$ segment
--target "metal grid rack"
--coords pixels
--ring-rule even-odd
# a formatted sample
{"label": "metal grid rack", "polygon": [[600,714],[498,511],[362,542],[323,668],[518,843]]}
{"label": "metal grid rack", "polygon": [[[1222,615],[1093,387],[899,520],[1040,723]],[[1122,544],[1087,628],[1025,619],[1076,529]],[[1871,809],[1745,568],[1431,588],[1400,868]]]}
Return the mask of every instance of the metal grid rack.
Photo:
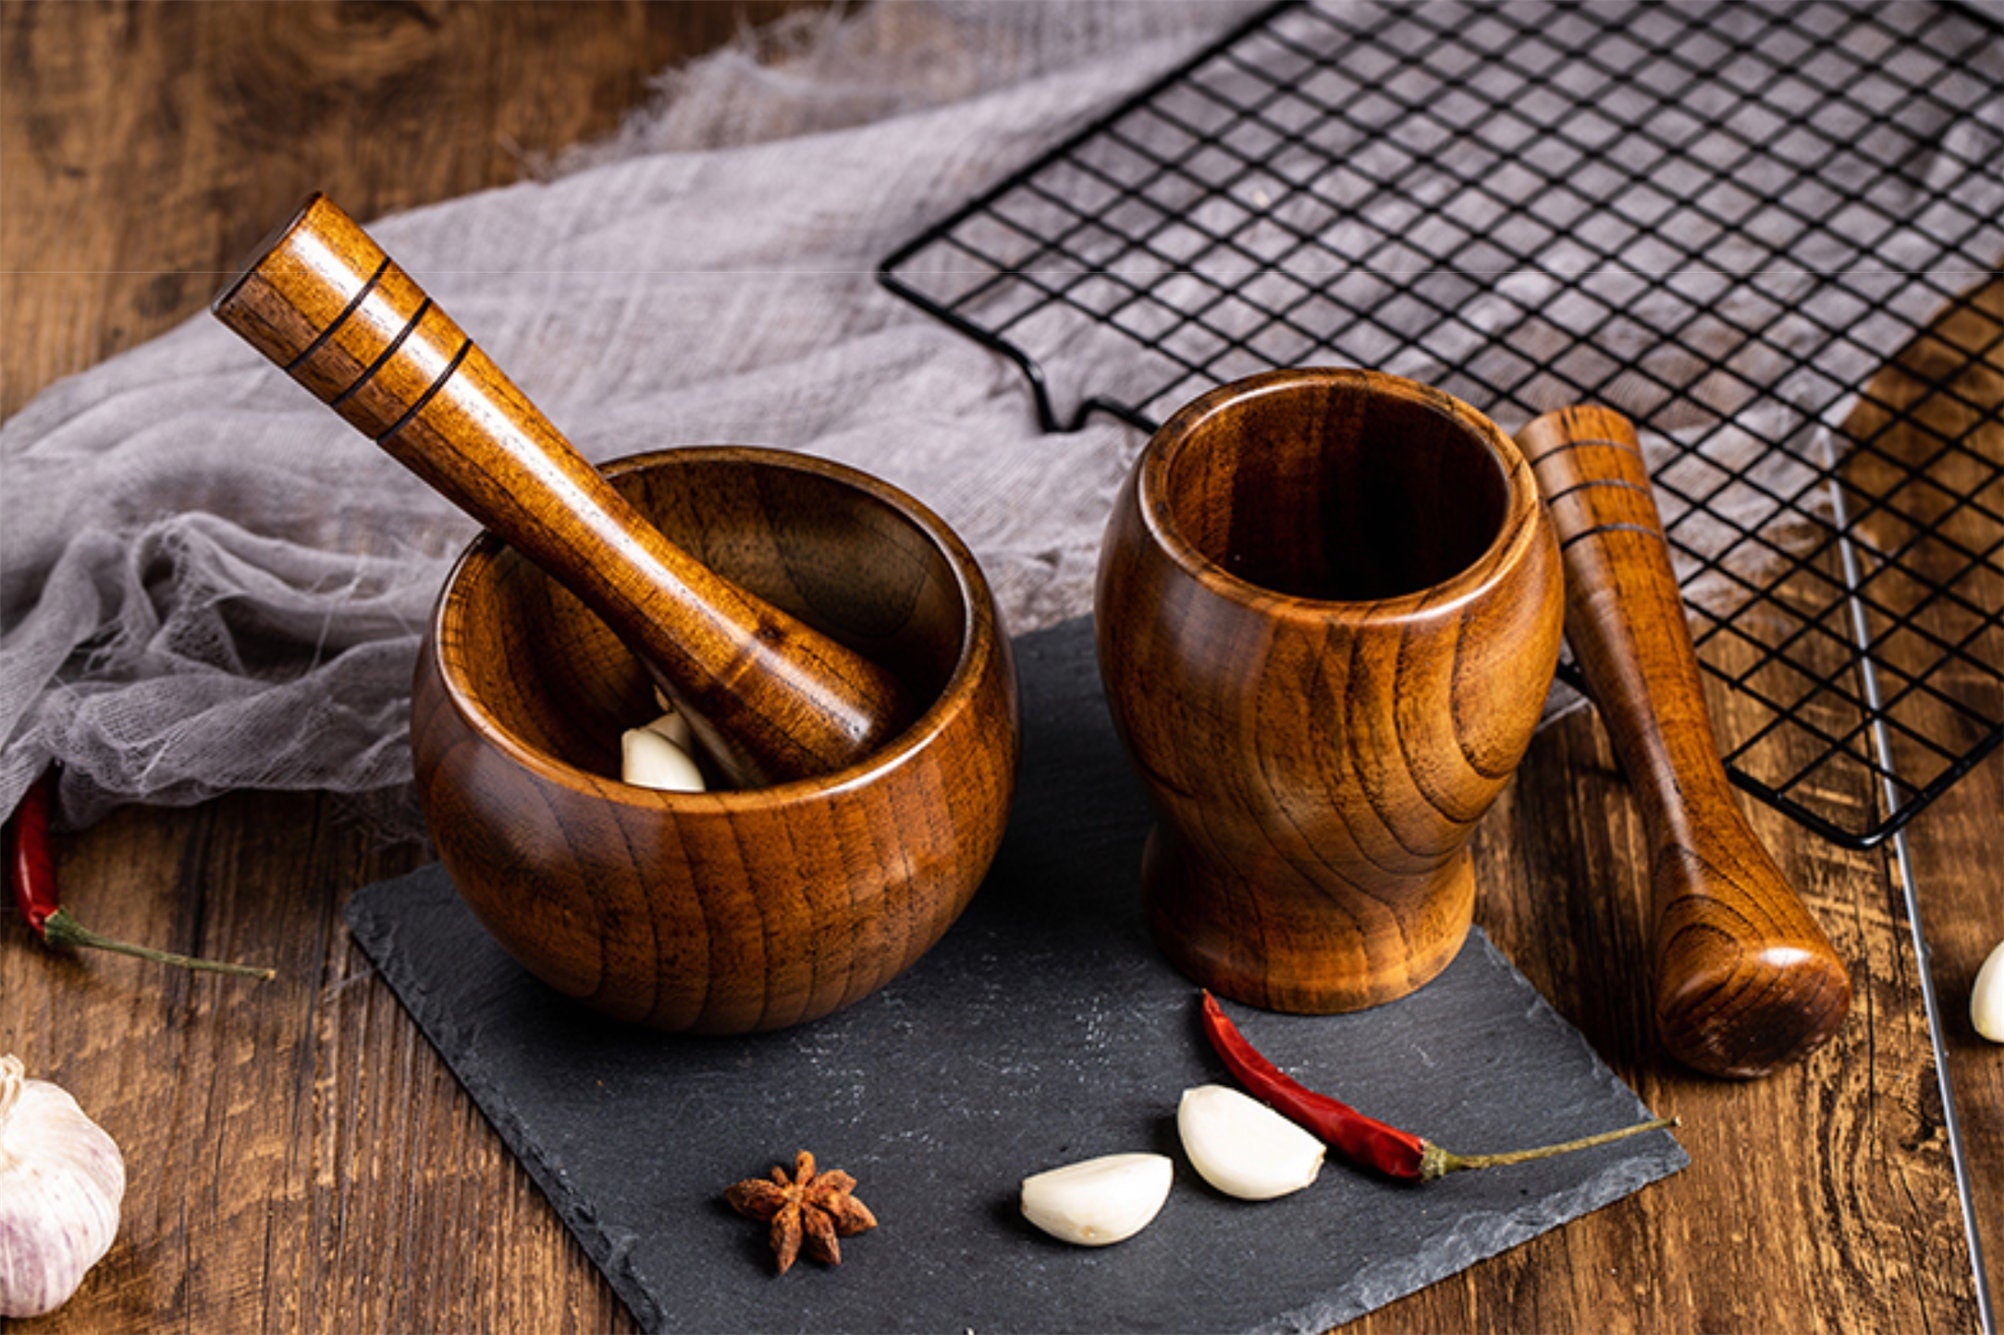
{"label": "metal grid rack", "polygon": [[1073,430],[1101,411],[1146,429],[1210,386],[1278,365],[1369,365],[1442,386],[1513,429],[1541,411],[1584,400],[1620,408],[1642,428],[1702,662],[1738,696],[1724,740],[1734,781],[1829,838],[1857,848],[1882,841],[2004,740],[2004,142],[2004,34],[1983,10],[1954,3],[1431,1],[1293,0],[1265,11],[897,251],[881,267],[886,286],[1021,366],[1045,430]]}

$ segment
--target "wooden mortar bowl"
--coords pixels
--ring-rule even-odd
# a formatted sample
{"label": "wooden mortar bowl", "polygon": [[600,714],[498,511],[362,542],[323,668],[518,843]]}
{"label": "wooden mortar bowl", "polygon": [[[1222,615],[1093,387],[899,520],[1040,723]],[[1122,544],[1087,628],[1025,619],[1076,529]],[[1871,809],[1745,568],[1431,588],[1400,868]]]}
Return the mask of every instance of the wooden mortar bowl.
{"label": "wooden mortar bowl", "polygon": [[491,533],[476,538],[454,568],[439,599],[416,675],[412,735],[419,796],[447,871],[483,923],[518,961],[558,991],[612,1016],[671,1030],[728,1033],[773,1029],[817,1018],[864,997],[909,966],[942,935],[968,902],[998,849],[1015,780],[1018,735],[1013,667],[986,582],[971,554],[936,516],[892,486],[840,465],[781,451],[708,447],[639,454],[603,471],[648,520],[710,567],[894,672],[926,706],[915,724],[861,763],[825,776],[758,789],[676,794],[620,782],[620,733],[658,715],[646,669],[593,612]]}
{"label": "wooden mortar bowl", "polygon": [[1403,996],[1437,975],[1459,951],[1471,919],[1475,888],[1467,840],[1527,749],[1555,669],[1564,612],[1560,556],[1530,468],[1508,436],[1463,402],[1410,380],[1360,370],[1283,370],[1220,387],[1183,408],[1150,440],[1116,505],[1101,553],[1096,600],[1100,667],[1115,721],[1161,815],[1144,855],[1144,892],[1155,937],[1175,966],[1213,990],[1255,1006],[1314,1014],[1359,1009]]}

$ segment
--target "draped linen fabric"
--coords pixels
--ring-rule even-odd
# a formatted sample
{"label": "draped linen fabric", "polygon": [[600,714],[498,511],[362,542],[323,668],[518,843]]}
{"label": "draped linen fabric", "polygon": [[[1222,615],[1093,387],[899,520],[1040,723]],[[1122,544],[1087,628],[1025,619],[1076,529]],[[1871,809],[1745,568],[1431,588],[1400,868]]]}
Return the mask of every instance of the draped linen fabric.
{"label": "draped linen fabric", "polygon": [[[1112,423],[1066,438],[1041,436],[1014,368],[878,288],[874,267],[891,248],[1229,26],[1250,8],[1227,0],[1092,0],[1088,4],[909,2],[795,17],[663,77],[657,101],[611,139],[542,164],[522,183],[367,223],[374,235],[594,461],[671,445],[736,443],[800,449],[868,469],[913,493],[959,531],[981,558],[1014,633],[1085,612],[1103,518],[1141,437]],[[0,429],[0,811],[9,811],[52,756],[64,761],[63,813],[79,824],[126,800],[179,805],[242,786],[365,792],[408,780],[407,699],[422,628],[451,560],[476,527],[204,313],[157,339],[53,385]]]}

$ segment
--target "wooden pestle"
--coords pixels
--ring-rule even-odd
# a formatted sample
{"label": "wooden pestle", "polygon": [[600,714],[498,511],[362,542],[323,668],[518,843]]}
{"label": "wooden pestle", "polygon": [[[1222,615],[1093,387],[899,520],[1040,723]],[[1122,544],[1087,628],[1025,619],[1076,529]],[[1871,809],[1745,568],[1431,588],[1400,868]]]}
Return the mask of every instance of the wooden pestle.
{"label": "wooden pestle", "polygon": [[1515,437],[1535,471],[1560,539],[1567,582],[1566,635],[1643,814],[1652,850],[1654,1008],[1660,1039],[1674,1057],[1709,1075],[1755,1077],[1815,1049],[1841,1025],[1852,996],[1847,968],[1748,826],[1735,800],[1714,741],[1696,656],[1634,427],[1618,413],[1596,407],[1576,407],[1538,417]]}
{"label": "wooden pestle", "polygon": [[902,689],[888,672],[719,576],[656,532],[404,271],[336,204],[316,193],[215,298],[214,314],[398,460],[562,583],[609,623],[645,660],[713,757],[738,785],[753,786],[827,773],[858,760],[889,740],[911,717]]}

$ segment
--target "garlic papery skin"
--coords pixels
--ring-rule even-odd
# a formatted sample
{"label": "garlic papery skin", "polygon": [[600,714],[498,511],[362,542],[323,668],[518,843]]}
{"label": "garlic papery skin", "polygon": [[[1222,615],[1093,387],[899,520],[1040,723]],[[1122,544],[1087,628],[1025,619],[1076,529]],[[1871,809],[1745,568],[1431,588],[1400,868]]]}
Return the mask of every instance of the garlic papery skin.
{"label": "garlic papery skin", "polygon": [[1215,1084],[1185,1090],[1179,1105],[1177,1123],[1184,1150],[1198,1174],[1221,1192],[1245,1200],[1268,1200],[1300,1190],[1314,1182],[1324,1159],[1325,1144],[1298,1125],[1238,1090]]}
{"label": "garlic papery skin", "polygon": [[1060,1240],[1082,1246],[1105,1246],[1128,1239],[1152,1222],[1166,1200],[1173,1180],[1173,1164],[1166,1156],[1144,1153],[1129,1153],[1106,1156],[1043,1172],[1024,1179],[1021,1186],[1021,1211],[1039,1229]]}
{"label": "garlic papery skin", "polygon": [[645,728],[629,730],[622,734],[622,780],[629,784],[665,791],[700,792],[707,788],[703,775],[689,754],[650,726]]}
{"label": "garlic papery skin", "polygon": [[2000,941],[1979,968],[1971,993],[1970,1012],[1972,1024],[1980,1036],[1993,1042],[2004,1043],[2004,941]]}
{"label": "garlic papery skin", "polygon": [[53,1083],[25,1078],[22,1061],[12,1055],[0,1058],[0,1318],[32,1317],[55,1310],[75,1292],[86,1272],[104,1256],[116,1234],[125,1183],[124,1161],[113,1139],[84,1113],[71,1095]]}

